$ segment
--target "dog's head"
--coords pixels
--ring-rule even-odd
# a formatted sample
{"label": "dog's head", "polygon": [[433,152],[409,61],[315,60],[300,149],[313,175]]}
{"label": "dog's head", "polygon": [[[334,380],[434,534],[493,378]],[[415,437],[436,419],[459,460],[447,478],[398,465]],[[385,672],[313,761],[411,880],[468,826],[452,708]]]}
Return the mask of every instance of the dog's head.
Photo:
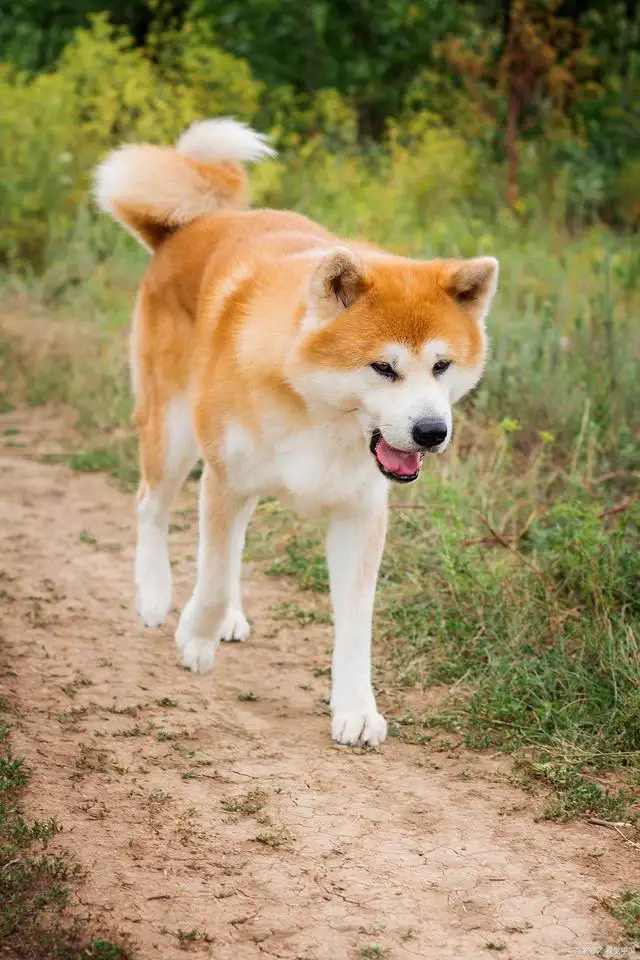
{"label": "dog's head", "polygon": [[296,389],[310,403],[329,404],[356,416],[380,470],[396,482],[410,482],[418,477],[425,452],[441,452],[448,446],[452,429],[452,405],[476,385],[483,371],[487,351],[484,321],[497,286],[498,262],[490,257],[461,260],[416,261],[365,250],[362,256],[345,246],[319,254],[311,277],[291,379]]}

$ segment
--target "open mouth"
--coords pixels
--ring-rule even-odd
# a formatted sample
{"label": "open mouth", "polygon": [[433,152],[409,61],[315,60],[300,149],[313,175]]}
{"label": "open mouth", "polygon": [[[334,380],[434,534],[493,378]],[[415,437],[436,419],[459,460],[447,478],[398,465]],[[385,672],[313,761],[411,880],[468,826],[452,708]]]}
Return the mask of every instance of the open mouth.
{"label": "open mouth", "polygon": [[388,478],[399,483],[409,483],[415,481],[420,473],[423,455],[421,451],[408,451],[400,450],[389,445],[382,436],[378,429],[372,435],[370,443],[370,449],[381,472]]}

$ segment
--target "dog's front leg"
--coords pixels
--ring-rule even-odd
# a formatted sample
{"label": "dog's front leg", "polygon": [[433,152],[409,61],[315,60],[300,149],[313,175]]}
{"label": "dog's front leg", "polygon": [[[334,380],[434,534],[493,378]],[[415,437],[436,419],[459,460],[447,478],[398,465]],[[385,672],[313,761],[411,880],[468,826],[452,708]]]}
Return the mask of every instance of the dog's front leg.
{"label": "dog's front leg", "polygon": [[370,495],[372,501],[348,512],[336,513],[331,519],[327,540],[327,550],[335,635],[332,669],[332,738],[340,743],[377,745],[385,740],[387,729],[385,720],[377,711],[371,678],[371,646],[372,622],[377,576],[385,539],[387,520],[387,486],[380,484]]}

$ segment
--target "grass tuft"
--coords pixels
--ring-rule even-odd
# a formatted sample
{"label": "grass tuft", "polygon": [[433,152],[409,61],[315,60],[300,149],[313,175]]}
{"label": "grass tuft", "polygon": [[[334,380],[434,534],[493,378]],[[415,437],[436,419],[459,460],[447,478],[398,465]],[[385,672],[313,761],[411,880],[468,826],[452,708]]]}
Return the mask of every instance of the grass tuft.
{"label": "grass tuft", "polygon": [[622,922],[626,937],[635,941],[636,945],[640,945],[640,891],[627,889],[622,891],[618,897],[605,901],[605,905],[616,919]]}

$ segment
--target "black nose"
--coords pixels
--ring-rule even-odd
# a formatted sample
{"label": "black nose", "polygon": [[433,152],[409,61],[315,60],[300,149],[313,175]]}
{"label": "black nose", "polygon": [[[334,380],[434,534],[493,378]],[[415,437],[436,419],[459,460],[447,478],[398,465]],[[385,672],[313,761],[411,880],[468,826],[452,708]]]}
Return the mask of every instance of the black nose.
{"label": "black nose", "polygon": [[448,432],[447,426],[443,421],[424,418],[415,422],[412,429],[412,436],[415,443],[422,448],[426,450],[431,450],[439,446],[446,440]]}

